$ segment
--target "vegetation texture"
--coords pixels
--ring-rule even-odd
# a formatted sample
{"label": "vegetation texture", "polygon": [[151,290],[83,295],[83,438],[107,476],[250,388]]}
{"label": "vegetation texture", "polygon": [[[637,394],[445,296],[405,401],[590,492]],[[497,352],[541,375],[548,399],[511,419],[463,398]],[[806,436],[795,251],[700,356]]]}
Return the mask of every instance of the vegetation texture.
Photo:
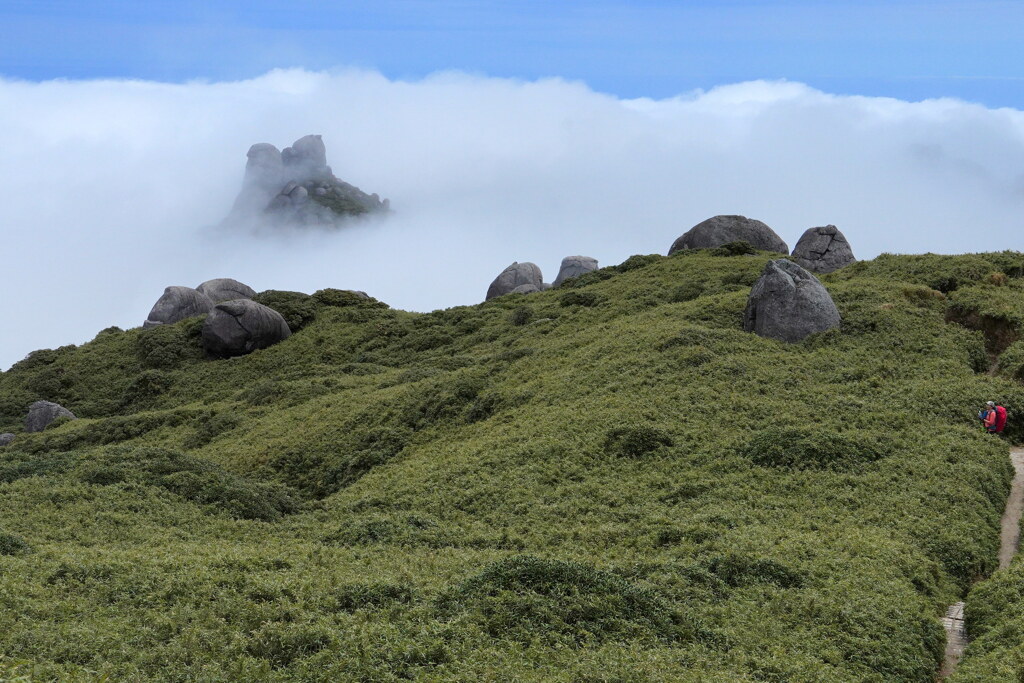
{"label": "vegetation texture", "polygon": [[[1006,441],[982,433],[976,411],[989,398],[1009,407],[1013,440],[1023,433],[1024,254],[883,256],[822,277],[844,317],[843,327],[790,346],[741,331],[748,291],[772,255],[724,249],[639,256],[569,281],[558,289],[425,314],[406,313],[344,291],[264,292],[259,299],[282,313],[296,334],[279,345],[230,361],[203,358],[199,318],[151,330],[105,330],[86,345],[35,352],[0,376],[0,430],[17,436],[0,454],[0,680],[475,681],[932,681],[943,651],[943,609],[995,568],[999,521],[1011,478]],[[980,635],[963,666],[961,680],[1020,680],[1024,567],[1019,565],[971,593],[970,626]],[[31,435],[21,430],[28,404],[40,399],[58,401],[80,417]]]}

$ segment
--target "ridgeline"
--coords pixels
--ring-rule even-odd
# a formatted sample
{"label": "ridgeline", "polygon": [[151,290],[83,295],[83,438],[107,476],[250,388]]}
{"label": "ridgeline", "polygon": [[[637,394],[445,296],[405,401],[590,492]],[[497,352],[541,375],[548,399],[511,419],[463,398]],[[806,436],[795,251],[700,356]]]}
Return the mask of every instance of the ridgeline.
{"label": "ridgeline", "polygon": [[[148,329],[105,329],[86,345],[35,352],[0,376],[0,431],[16,435],[0,452],[0,680],[646,681],[931,681],[943,658],[945,607],[966,595],[970,645],[954,681],[1016,680],[1024,670],[1024,562],[996,575],[1000,520],[1012,476],[1007,440],[982,433],[976,411],[990,398],[1009,407],[1011,441],[1024,434],[1024,254],[882,256],[820,276],[842,316],[842,326],[789,344],[742,331],[748,294],[774,253],[719,249],[637,256],[528,295],[510,294],[476,305],[414,315],[344,290],[259,293],[254,300],[281,313],[293,334],[282,342],[236,359],[209,359],[202,349],[202,316]],[[27,407],[43,399],[74,411],[38,433],[22,431]]]}

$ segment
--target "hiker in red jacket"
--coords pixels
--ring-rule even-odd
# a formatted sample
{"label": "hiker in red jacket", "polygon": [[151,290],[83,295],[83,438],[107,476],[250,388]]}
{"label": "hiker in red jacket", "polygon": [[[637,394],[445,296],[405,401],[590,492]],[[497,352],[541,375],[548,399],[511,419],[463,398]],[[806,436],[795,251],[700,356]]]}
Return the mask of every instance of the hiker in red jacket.
{"label": "hiker in red jacket", "polygon": [[992,401],[987,401],[988,410],[984,418],[984,426],[989,433],[1002,433],[1005,428],[1007,417],[1007,413],[1005,407],[996,404]]}

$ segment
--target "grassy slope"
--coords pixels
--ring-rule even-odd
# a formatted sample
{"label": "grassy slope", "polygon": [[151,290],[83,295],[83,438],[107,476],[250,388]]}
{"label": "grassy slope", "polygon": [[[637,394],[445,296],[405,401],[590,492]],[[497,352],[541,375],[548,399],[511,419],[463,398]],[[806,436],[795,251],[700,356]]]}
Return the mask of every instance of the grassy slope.
{"label": "grassy slope", "polygon": [[990,396],[1024,410],[1024,389],[1012,374],[985,374],[994,352],[982,334],[945,321],[950,309],[1003,344],[1008,332],[983,320],[993,302],[1017,305],[1024,255],[881,257],[824,278],[844,316],[844,328],[789,347],[739,330],[747,292],[769,257],[683,253],[669,257],[636,257],[548,292],[422,315],[393,311],[329,290],[309,296],[265,294],[301,331],[274,348],[226,362],[201,359],[195,320],[158,330],[105,331],[84,347],[38,352],[0,377],[0,431],[18,431],[26,404],[40,398],[59,401],[83,418],[18,440],[0,455],[0,678],[32,672],[38,677],[276,680],[809,680],[930,681],[942,652],[941,610],[995,564],[999,519],[1010,476],[1004,445],[980,433],[973,411]]}

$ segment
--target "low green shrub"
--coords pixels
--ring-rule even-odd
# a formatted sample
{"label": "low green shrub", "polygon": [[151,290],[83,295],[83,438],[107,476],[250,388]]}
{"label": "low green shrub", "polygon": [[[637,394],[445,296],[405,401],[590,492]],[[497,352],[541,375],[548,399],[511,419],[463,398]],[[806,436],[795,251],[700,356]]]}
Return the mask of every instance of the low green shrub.
{"label": "low green shrub", "polygon": [[490,637],[514,639],[527,644],[539,641],[546,644],[593,645],[605,642],[638,639],[691,640],[698,634],[673,608],[669,602],[652,591],[640,588],[613,574],[579,563],[521,555],[494,562],[441,597],[437,604],[443,615],[465,614],[478,621]]}
{"label": "low green shrub", "polygon": [[266,623],[257,630],[248,641],[247,652],[252,656],[268,660],[273,667],[278,669],[287,667],[301,659],[312,655],[330,646],[334,639],[333,630],[326,625],[302,623]]}
{"label": "low green shrub", "polygon": [[570,291],[559,297],[559,304],[563,307],[575,306],[586,307],[592,307],[600,305],[605,299],[594,292],[584,292]]}
{"label": "low green shrub", "polygon": [[358,609],[377,608],[396,603],[410,603],[413,598],[413,590],[409,585],[383,582],[357,583],[342,585],[331,591],[329,601],[337,611],[354,611]]}
{"label": "low green shrub", "polygon": [[26,554],[31,551],[31,546],[24,538],[18,535],[0,530],[0,556],[12,556]]}
{"label": "low green shrub", "polygon": [[624,273],[646,267],[650,265],[658,262],[664,259],[664,256],[657,254],[640,255],[638,254],[631,256],[617,266],[613,266],[613,269],[619,273]]}
{"label": "low green shrub", "polygon": [[284,319],[293,333],[302,330],[316,319],[318,300],[309,295],[299,292],[272,290],[267,290],[254,296],[253,300],[278,312]]}
{"label": "low green shrub", "polygon": [[610,267],[588,272],[575,277],[566,279],[558,285],[558,289],[572,289],[581,288],[607,280],[614,277],[619,271],[614,267]]}
{"label": "low green shrub", "polygon": [[709,253],[714,256],[725,257],[730,257],[757,254],[757,250],[747,241],[740,240],[724,244],[719,247],[709,250]]}
{"label": "low green shrub", "polygon": [[387,305],[371,297],[366,297],[354,291],[328,288],[314,292],[312,299],[322,306],[343,308],[348,307],[354,307],[374,309],[388,309]]}
{"label": "low green shrub", "polygon": [[142,367],[149,369],[166,370],[176,369],[186,363],[200,361],[205,357],[201,342],[201,331],[205,316],[200,316],[169,325],[161,325],[140,331],[135,340],[135,350],[137,358]]}
{"label": "low green shrub", "polygon": [[734,588],[762,583],[771,584],[784,588],[797,588],[803,586],[804,578],[802,574],[773,559],[753,557],[738,553],[728,553],[713,557],[707,564],[709,571],[719,578],[728,586]]}
{"label": "low green shrub", "polygon": [[630,424],[613,428],[606,433],[604,444],[604,451],[610,455],[634,458],[658,451],[665,447],[670,447],[674,445],[673,441],[669,435],[659,428],[649,425]]}
{"label": "low green shrub", "polygon": [[403,514],[405,515],[374,516],[354,520],[341,526],[324,536],[323,542],[330,545],[351,546],[375,545],[445,547],[460,545],[455,530],[442,526],[430,516],[422,514]]}
{"label": "low green shrub", "polygon": [[241,422],[240,416],[233,412],[223,412],[207,411],[194,420],[194,430],[184,438],[183,444],[186,448],[193,449],[200,448],[208,444],[216,438],[238,427]]}
{"label": "low green shrub", "polygon": [[162,488],[200,505],[208,505],[237,518],[270,521],[298,510],[300,501],[293,491],[279,484],[254,481],[232,473],[209,461],[162,448],[136,448],[114,447],[78,464],[75,470],[78,479],[86,483],[102,486],[124,483],[135,483]]}
{"label": "low green shrub", "polygon": [[752,438],[743,450],[743,454],[758,466],[801,470],[806,469],[855,470],[866,464],[882,459],[891,453],[891,444],[884,439],[874,435],[862,434],[855,435],[836,432],[823,426],[819,428],[767,428]]}
{"label": "low green shrub", "polygon": [[528,324],[533,318],[533,311],[528,307],[522,306],[514,309],[509,316],[510,323],[515,326],[522,326]]}

